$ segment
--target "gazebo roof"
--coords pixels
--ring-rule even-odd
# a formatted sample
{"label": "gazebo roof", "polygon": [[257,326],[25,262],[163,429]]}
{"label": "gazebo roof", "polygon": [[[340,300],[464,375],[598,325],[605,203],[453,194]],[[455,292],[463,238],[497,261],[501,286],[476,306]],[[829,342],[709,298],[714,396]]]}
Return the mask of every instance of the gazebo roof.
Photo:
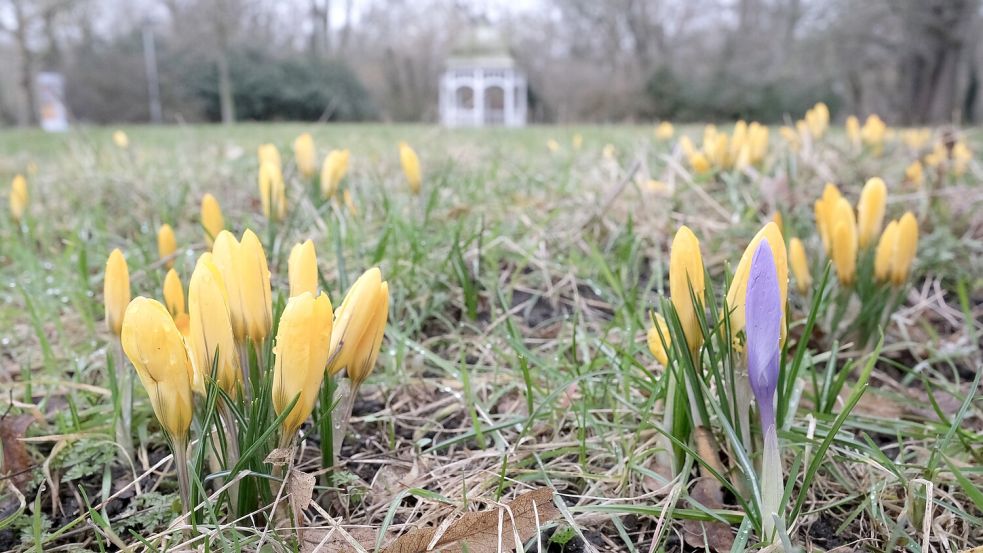
{"label": "gazebo roof", "polygon": [[510,68],[516,65],[504,38],[495,28],[488,26],[481,26],[473,29],[469,32],[463,33],[457,42],[451,50],[447,63],[448,68],[478,67],[493,68]]}

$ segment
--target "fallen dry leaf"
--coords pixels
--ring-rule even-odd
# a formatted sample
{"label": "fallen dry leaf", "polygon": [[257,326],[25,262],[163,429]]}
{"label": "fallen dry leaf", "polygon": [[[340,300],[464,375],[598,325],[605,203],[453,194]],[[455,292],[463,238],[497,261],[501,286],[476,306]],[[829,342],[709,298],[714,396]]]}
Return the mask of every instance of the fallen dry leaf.
{"label": "fallen dry leaf", "polygon": [[[734,535],[729,525],[718,521],[706,522],[688,520],[683,523],[683,536],[687,544],[695,548],[704,550],[708,547],[716,552],[730,551],[734,541]],[[720,484],[717,480],[711,477],[700,477],[689,494],[692,501],[697,502],[709,509],[723,509],[723,496]]]}
{"label": "fallen dry leaf", "polygon": [[523,542],[533,537],[544,523],[558,516],[559,512],[553,502],[553,491],[548,488],[539,488],[521,495],[503,507],[486,511],[467,513],[446,527],[445,531],[438,534],[438,528],[420,528],[405,534],[383,549],[383,553],[421,553],[429,551],[447,552],[494,553],[501,551],[513,551],[522,547]]}
{"label": "fallen dry leaf", "polygon": [[33,416],[25,415],[0,418],[0,444],[2,444],[2,458],[3,464],[0,468],[0,474],[9,475],[11,482],[22,491],[24,486],[31,480],[31,473],[32,461],[24,443],[20,439],[34,420]]}

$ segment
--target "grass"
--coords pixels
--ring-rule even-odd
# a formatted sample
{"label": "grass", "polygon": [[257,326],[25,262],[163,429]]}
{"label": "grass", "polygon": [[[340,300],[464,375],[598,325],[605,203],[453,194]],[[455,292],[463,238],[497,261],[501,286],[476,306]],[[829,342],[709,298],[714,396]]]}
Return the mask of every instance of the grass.
{"label": "grass", "polygon": [[[16,471],[0,479],[0,549],[29,550],[149,548],[171,534],[177,490],[167,446],[143,391],[137,389],[134,428],[137,454],[131,466],[116,461],[110,377],[115,346],[102,321],[102,267],[111,248],[120,247],[128,256],[134,293],[160,298],[164,271],[156,257],[155,229],[170,222],[183,252],[175,264],[186,286],[196,255],[205,249],[197,214],[200,195],[211,191],[221,202],[228,227],[266,234],[256,189],[255,148],[264,141],[279,145],[287,166],[293,137],[311,130],[322,157],[330,146],[352,149],[349,177],[359,215],[316,201],[288,169],[290,216],[267,249],[275,290],[286,290],[286,257],[295,241],[314,239],[325,288],[335,305],[360,271],[379,264],[392,292],[390,324],[378,367],[364,386],[330,486],[316,487],[305,537],[315,544],[336,526],[374,536],[441,522],[456,510],[481,510],[534,486],[555,489],[562,516],[543,531],[543,550],[678,551],[695,521],[721,521],[737,534],[740,551],[752,526],[733,493],[714,509],[691,499],[692,485],[669,486],[654,463],[662,440],[658,402],[663,372],[644,345],[650,314],[667,294],[668,245],[678,225],[688,224],[700,238],[708,276],[721,288],[748,241],[777,208],[784,214],[786,234],[805,240],[817,282],[822,273],[811,209],[826,180],[836,180],[853,202],[865,178],[879,174],[889,183],[889,217],[910,209],[919,214],[922,235],[911,285],[883,330],[883,347],[878,351],[824,334],[821,320],[812,341],[791,344],[799,378],[783,384],[782,395],[799,399],[780,432],[795,523],[787,532],[792,544],[810,551],[842,546],[880,550],[963,549],[983,543],[983,403],[979,398],[981,314],[983,310],[983,190],[978,162],[963,177],[916,189],[900,182],[911,155],[897,144],[880,156],[850,154],[835,131],[810,155],[791,156],[774,131],[770,158],[763,173],[694,177],[648,127],[534,128],[522,130],[450,131],[421,126],[246,124],[233,127],[129,127],[130,149],[114,148],[109,129],[82,128],[64,136],[12,130],[0,133],[0,182],[34,163],[29,216],[22,229],[0,217],[0,302],[3,460]],[[203,535],[232,550],[294,547],[248,517],[237,521],[215,506],[198,526]],[[410,196],[400,172],[396,144],[403,139],[417,148],[424,171],[423,194]],[[789,288],[789,340],[801,335],[813,302]],[[322,467],[314,439],[301,450],[296,468],[313,474]],[[973,151],[983,151],[980,132],[966,134]],[[654,191],[645,184],[649,177],[664,181],[669,191]],[[585,137],[580,151],[570,147],[574,132]],[[551,154],[544,144],[551,137],[563,148]],[[613,159],[601,154],[606,143],[615,146]],[[726,421],[727,414],[710,410],[707,417]]]}

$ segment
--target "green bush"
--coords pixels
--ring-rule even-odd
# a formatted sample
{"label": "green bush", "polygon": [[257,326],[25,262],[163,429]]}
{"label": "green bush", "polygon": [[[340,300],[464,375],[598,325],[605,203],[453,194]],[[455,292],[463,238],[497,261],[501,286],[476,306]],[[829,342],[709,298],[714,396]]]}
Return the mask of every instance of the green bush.
{"label": "green bush", "polygon": [[[375,117],[375,110],[367,92],[351,69],[342,62],[314,58],[306,55],[294,55],[278,58],[256,49],[234,50],[229,59],[236,116],[237,120],[318,120],[347,121],[371,119]],[[209,62],[194,62],[186,75],[186,80],[203,107],[205,118],[218,121],[221,117],[216,64]]]}

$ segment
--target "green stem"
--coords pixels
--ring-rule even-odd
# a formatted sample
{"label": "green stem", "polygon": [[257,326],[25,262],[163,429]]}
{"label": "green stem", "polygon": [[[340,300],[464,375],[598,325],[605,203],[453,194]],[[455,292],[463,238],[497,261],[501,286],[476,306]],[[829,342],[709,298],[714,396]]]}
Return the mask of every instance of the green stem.
{"label": "green stem", "polygon": [[179,490],[184,511],[187,514],[192,508],[190,497],[191,493],[190,479],[188,467],[187,450],[188,442],[187,437],[180,439],[176,439],[172,441],[172,448],[175,468],[177,475]]}
{"label": "green stem", "polygon": [[120,411],[116,427],[116,441],[122,448],[127,456],[132,459],[133,453],[132,430],[132,397],[133,393],[132,374],[127,368],[126,358],[124,354],[121,341],[117,339],[117,359],[116,368],[117,382],[120,389]]}

